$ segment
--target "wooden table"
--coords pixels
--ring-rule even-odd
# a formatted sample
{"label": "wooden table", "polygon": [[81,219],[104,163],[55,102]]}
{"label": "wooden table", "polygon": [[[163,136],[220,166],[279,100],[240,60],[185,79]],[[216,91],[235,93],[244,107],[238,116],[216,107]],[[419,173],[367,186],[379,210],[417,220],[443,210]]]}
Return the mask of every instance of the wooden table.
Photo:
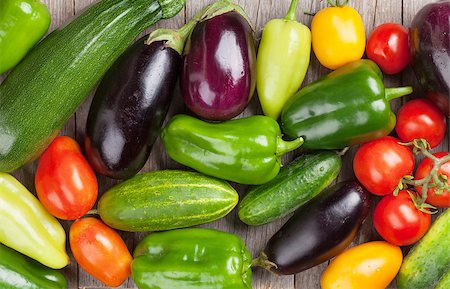
{"label": "wooden table", "polygon": [[[357,9],[362,16],[367,34],[371,32],[374,26],[387,22],[396,22],[408,26],[416,12],[424,5],[432,0],[354,0],[349,3]],[[255,227],[249,227],[240,222],[235,210],[225,218],[204,226],[220,229],[240,235],[245,241],[253,256],[258,254],[272,234],[277,231],[287,219],[280,220],[265,226]],[[253,289],[313,289],[320,288],[319,282],[321,273],[326,268],[327,262],[316,267],[294,276],[278,277],[258,268],[254,270]],[[248,14],[256,31],[257,39],[261,34],[261,29],[270,19],[284,17],[291,0],[234,0],[243,7]],[[95,0],[44,0],[51,10],[52,18],[52,30],[71,18]],[[75,263],[72,256],[72,263],[62,271],[68,277],[69,289],[80,288],[105,288],[100,282],[91,277]],[[92,97],[90,96],[77,111],[75,115],[69,120],[61,134],[74,137],[82,144],[87,116]],[[185,9],[178,14],[175,18],[161,22],[146,32],[158,27],[176,28],[181,26],[204,6],[214,0],[188,0]],[[143,171],[149,171],[170,168],[181,168],[181,166],[168,158],[160,141],[158,140]],[[412,85],[417,89],[412,97],[419,97],[423,95],[410,68],[407,68],[402,74],[385,78],[385,84],[389,86]],[[326,6],[326,1],[312,0],[300,2],[298,13],[299,20],[309,25],[312,17],[305,15],[303,11],[315,12]],[[372,227],[372,221],[369,217],[352,246],[372,240],[381,239]],[[36,166],[36,162],[14,173],[30,190],[34,192],[34,174]],[[325,68],[321,67],[313,55],[312,60],[304,84],[310,83],[328,72]],[[338,180],[348,180],[354,177],[351,166],[355,147],[344,156],[343,169]],[[128,233],[121,233],[131,251],[138,242],[146,234]],[[171,107],[168,118],[177,113],[186,112],[179,92],[176,97]],[[242,115],[261,114],[261,110],[256,94],[251,103]],[[99,175],[100,194],[116,182]],[[435,151],[449,151],[448,135],[444,142]],[[137,288],[130,277],[120,288]],[[407,99],[403,98],[392,103],[393,109],[398,109]],[[241,195],[245,190],[245,186],[237,186]],[[64,222],[64,226],[68,230],[71,222]],[[286,157],[286,161],[293,158],[294,153]],[[394,282],[388,288],[396,288]]]}

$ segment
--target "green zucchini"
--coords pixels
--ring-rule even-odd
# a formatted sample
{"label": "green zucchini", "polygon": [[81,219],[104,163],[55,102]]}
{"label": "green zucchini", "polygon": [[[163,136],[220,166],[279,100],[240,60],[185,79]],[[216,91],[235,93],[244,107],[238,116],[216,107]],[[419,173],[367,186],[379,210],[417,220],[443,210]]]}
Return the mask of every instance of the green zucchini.
{"label": "green zucchini", "polygon": [[285,216],[294,211],[300,206],[308,201],[318,194],[334,180],[338,175],[340,171],[342,163],[340,156],[333,152],[327,151],[323,151],[315,153],[302,155],[286,166],[281,169],[279,174],[274,179],[267,183],[250,189],[239,205],[239,218],[245,223],[249,225],[262,225]]}
{"label": "green zucchini", "polygon": [[238,201],[238,195],[234,188],[224,181],[203,175],[199,173],[173,170],[165,170],[146,173],[138,175],[113,187],[102,196],[98,204],[98,212],[103,221],[111,227],[119,230],[136,232],[141,231],[160,231],[193,226],[213,221],[225,216],[235,207]]}
{"label": "green zucchini", "polygon": [[63,28],[56,30],[34,47],[22,61],[17,65],[0,86],[0,172],[11,172],[36,158],[41,154],[111,65],[143,30],[163,18],[172,17],[183,7],[185,0],[103,0],[90,7]]}
{"label": "green zucchini", "polygon": [[440,288],[450,288],[444,287],[445,283],[449,283],[450,257],[450,210],[446,210],[443,214],[436,219],[426,234],[412,249],[405,259],[401,267],[397,280],[397,285],[399,289],[421,289],[436,288]]}

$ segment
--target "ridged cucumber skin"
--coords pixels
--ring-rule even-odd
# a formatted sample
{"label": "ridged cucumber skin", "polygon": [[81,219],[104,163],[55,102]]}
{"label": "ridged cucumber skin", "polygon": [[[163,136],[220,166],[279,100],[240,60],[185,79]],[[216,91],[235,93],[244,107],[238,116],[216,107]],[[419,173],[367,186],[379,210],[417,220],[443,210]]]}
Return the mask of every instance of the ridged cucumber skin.
{"label": "ridged cucumber skin", "polygon": [[65,26],[54,31],[31,50],[23,61],[19,63],[3,82],[0,87],[0,172],[11,172],[36,158],[41,154],[111,65],[133,41],[138,34],[165,16],[173,16],[173,6],[181,9],[180,4],[184,4],[185,0],[101,0]]}
{"label": "ridged cucumber skin", "polygon": [[341,157],[332,151],[322,151],[316,153],[306,154],[301,156],[286,166],[281,169],[279,174],[272,180],[265,184],[251,188],[239,204],[239,218],[245,223],[249,225],[262,225],[283,217],[294,211],[300,206],[314,197],[335,180],[339,173],[342,165]]}
{"label": "ridged cucumber skin", "polygon": [[[446,210],[443,214],[436,219],[426,234],[411,250],[404,260],[399,272],[397,280],[397,287],[400,289],[417,289],[440,288],[450,288],[442,285],[449,281],[449,277],[444,275],[449,274],[450,266],[450,210]],[[442,283],[438,287],[437,283]]]}
{"label": "ridged cucumber skin", "polygon": [[223,217],[229,213],[238,203],[238,195],[235,189],[225,181],[206,176],[199,173],[173,170],[165,170],[141,174],[121,183],[107,191],[100,199],[98,205],[98,212],[103,221],[111,227],[119,230],[136,232],[145,231],[160,231],[193,226],[210,222]]}
{"label": "ridged cucumber skin", "polygon": [[446,274],[441,278],[435,288],[436,289],[449,289],[450,287],[450,270],[448,270]]}

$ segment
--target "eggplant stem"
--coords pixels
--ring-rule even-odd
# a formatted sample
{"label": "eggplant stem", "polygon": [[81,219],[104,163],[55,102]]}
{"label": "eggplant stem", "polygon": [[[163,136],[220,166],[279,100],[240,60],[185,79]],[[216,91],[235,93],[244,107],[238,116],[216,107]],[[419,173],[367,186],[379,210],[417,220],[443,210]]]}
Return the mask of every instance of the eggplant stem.
{"label": "eggplant stem", "polygon": [[281,136],[278,136],[277,141],[276,156],[280,157],[281,156],[288,152],[292,151],[298,148],[304,143],[304,139],[301,137],[298,138],[292,141],[284,141]]}
{"label": "eggplant stem", "polygon": [[413,88],[410,86],[405,86],[407,87],[389,88],[385,88],[385,98],[389,101],[412,93],[413,92]]}
{"label": "eggplant stem", "polygon": [[285,17],[284,18],[285,20],[296,21],[297,21],[296,13],[298,5],[299,0],[292,0],[288,11]]}

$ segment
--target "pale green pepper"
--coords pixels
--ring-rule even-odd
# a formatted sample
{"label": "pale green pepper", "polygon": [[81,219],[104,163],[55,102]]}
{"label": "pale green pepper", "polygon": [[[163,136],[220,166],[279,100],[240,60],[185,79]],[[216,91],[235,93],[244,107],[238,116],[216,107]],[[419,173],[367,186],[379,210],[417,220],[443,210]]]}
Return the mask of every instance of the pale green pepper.
{"label": "pale green pepper", "polygon": [[19,252],[30,257],[51,268],[58,269],[65,267],[70,261],[65,249],[66,234],[60,223],[49,213],[45,209],[36,197],[23,186],[20,182],[10,175],[5,173],[0,173],[0,243],[1,243]]}
{"label": "pale green pepper", "polygon": [[264,28],[258,52],[257,61],[257,89],[260,101],[264,114],[275,119],[278,118],[284,105],[288,100],[300,87],[305,77],[310,60],[311,42],[311,33],[308,27],[296,21],[296,13],[298,0],[292,0],[288,13],[283,19],[274,19],[268,22]]}

